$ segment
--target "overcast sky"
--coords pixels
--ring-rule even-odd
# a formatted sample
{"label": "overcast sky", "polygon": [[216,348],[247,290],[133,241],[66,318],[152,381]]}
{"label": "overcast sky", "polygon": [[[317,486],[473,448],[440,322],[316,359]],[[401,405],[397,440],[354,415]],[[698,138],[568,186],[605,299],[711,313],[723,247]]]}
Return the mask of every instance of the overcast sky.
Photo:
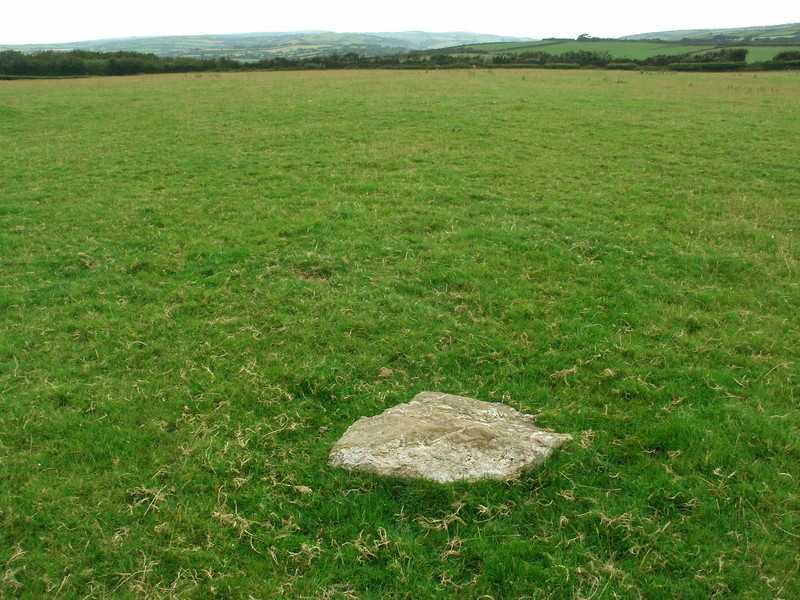
{"label": "overcast sky", "polygon": [[584,33],[600,37],[616,37],[629,34],[676,29],[714,28],[780,24],[800,21],[800,2],[796,0],[772,0],[736,2],[729,0],[673,0],[669,2],[644,2],[640,0],[574,0],[570,1],[500,0],[496,2],[465,0],[398,0],[383,3],[375,0],[308,0],[304,1],[232,0],[227,1],[143,0],[127,3],[104,0],[35,0],[5,2],[0,14],[0,44],[51,43],[134,36],[179,35],[320,29],[341,32],[382,32],[420,30],[435,32],[466,31],[538,38],[549,37],[573,38]]}

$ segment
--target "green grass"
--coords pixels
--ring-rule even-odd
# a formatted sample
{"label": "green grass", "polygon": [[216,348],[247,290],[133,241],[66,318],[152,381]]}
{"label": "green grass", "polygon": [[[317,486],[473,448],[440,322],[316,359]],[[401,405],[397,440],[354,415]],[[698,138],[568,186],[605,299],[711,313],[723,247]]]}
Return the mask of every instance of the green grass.
{"label": "green grass", "polygon": [[789,45],[787,46],[740,46],[745,47],[748,49],[747,61],[749,63],[770,61],[779,53],[790,51],[800,51],[800,45]]}
{"label": "green grass", "polygon": [[[660,55],[677,55],[691,53],[704,53],[728,46],[706,42],[690,43],[625,40],[591,40],[587,41],[565,40],[544,40],[536,42],[517,42],[478,44],[459,47],[451,50],[455,53],[469,53],[476,50],[484,52],[502,54],[511,54],[529,52],[546,52],[552,54],[559,54],[582,51],[607,52],[615,58],[641,60]],[[799,46],[752,46],[746,45],[739,46],[748,48],[747,62],[751,63],[771,60],[778,53],[789,50],[797,50]]]}
{"label": "green grass", "polygon": [[[796,74],[660,74],[510,71],[268,73],[0,82],[0,598],[378,598],[611,599],[795,598],[798,581],[798,391],[800,216],[800,77]],[[353,421],[409,399],[421,390],[439,390],[504,403],[538,416],[538,423],[575,436],[540,469],[516,481],[450,485],[384,479],[327,468],[328,449]]]}
{"label": "green grass", "polygon": [[655,38],[663,40],[669,40],[680,41],[686,39],[701,41],[719,42],[721,38],[727,41],[737,42],[773,40],[792,39],[800,42],[800,23],[790,23],[768,26],[761,26],[725,29],[674,30],[638,34],[624,37],[628,39],[642,39]]}
{"label": "green grass", "polygon": [[658,55],[673,55],[696,52],[709,51],[715,47],[710,44],[682,44],[663,42],[611,40],[583,41],[569,40],[544,40],[537,42],[495,43],[465,46],[465,50],[473,49],[496,53],[547,52],[553,54],[560,54],[568,52],[588,51],[597,52],[608,52],[616,58],[643,59]]}

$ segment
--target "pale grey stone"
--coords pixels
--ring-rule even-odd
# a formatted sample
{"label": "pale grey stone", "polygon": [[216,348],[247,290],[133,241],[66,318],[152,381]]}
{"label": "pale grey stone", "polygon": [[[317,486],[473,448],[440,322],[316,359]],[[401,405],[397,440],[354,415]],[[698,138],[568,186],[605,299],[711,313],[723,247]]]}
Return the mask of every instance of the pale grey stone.
{"label": "pale grey stone", "polygon": [[466,397],[434,392],[421,392],[409,402],[395,406],[374,417],[363,417],[351,426],[332,448],[329,458],[330,465],[405,478],[421,478],[444,483],[485,478],[504,480],[514,478],[544,461],[560,444],[573,438],[569,435],[556,433],[537,427],[532,417],[503,404],[485,402]]}

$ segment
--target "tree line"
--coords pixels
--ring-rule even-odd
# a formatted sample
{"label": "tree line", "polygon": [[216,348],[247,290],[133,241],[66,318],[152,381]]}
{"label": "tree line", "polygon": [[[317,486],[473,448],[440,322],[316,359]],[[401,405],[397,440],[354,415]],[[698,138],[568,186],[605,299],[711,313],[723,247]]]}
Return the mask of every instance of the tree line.
{"label": "tree line", "polygon": [[105,76],[162,73],[190,72],[237,69],[241,67],[240,62],[225,58],[203,59],[183,57],[173,58],[160,57],[152,54],[125,51],[107,52],[99,52],[80,50],[61,52],[52,50],[27,53],[12,50],[0,51],[0,76],[22,76],[26,77],[49,76]]}
{"label": "tree line", "polygon": [[616,59],[607,51],[578,50],[557,54],[535,51],[510,54],[462,55],[457,54],[413,52],[381,56],[369,56],[351,52],[340,54],[336,53],[307,58],[278,57],[252,62],[241,62],[228,58],[161,57],[154,54],[121,51],[115,52],[100,52],[77,50],[64,52],[46,51],[27,53],[12,50],[0,51],[0,77],[51,77],[102,76],[213,71],[329,69],[364,68],[406,68],[410,69],[492,67],[589,68],[670,68],[676,70],[716,70],[800,68],[800,50],[779,53],[772,61],[746,65],[747,48],[727,48],[701,54],[661,55],[639,60]]}

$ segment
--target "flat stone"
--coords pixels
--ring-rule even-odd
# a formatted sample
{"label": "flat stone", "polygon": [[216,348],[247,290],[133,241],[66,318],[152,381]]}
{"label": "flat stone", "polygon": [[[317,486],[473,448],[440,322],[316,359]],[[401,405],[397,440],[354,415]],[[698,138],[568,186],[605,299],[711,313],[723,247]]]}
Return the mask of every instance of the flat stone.
{"label": "flat stone", "polygon": [[491,403],[465,397],[435,392],[421,392],[409,402],[395,406],[374,417],[363,417],[353,424],[334,445],[329,456],[329,465],[404,478],[421,478],[445,483],[463,480],[471,481],[486,478],[504,480],[514,478],[544,461],[558,446],[573,437],[537,427],[533,418],[501,403]]}

